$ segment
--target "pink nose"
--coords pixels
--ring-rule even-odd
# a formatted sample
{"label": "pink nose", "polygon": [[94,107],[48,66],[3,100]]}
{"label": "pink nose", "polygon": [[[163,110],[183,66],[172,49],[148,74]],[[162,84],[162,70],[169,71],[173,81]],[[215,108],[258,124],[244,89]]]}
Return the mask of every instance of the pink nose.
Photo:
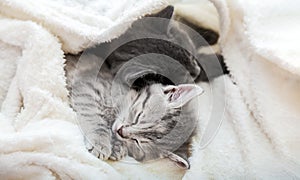
{"label": "pink nose", "polygon": [[123,126],[121,126],[117,131],[117,132],[122,138],[126,138],[123,136]]}

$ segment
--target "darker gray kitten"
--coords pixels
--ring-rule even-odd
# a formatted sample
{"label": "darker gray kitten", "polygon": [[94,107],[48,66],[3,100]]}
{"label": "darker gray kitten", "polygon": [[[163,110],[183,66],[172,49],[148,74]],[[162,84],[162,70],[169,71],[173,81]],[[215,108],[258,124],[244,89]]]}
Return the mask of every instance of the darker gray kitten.
{"label": "darker gray kitten", "polygon": [[[67,66],[66,66],[68,85],[72,107],[77,112],[80,125],[86,137],[86,144],[89,151],[99,158],[106,159],[118,160],[128,155],[139,161],[143,162],[159,158],[168,158],[184,168],[189,168],[186,152],[187,144],[196,126],[195,102],[191,100],[196,98],[202,91],[201,87],[191,84],[200,74],[200,66],[194,55],[195,47],[187,33],[176,26],[170,25],[167,21],[160,24],[144,24],[142,20],[138,20],[122,36],[109,42],[100,44],[96,47],[89,49],[90,54],[84,56],[78,64],[78,56],[67,56]],[[163,76],[158,76],[156,70],[166,71],[167,67],[154,67],[150,64],[146,65],[137,64],[124,71],[118,84],[128,90],[124,95],[123,99],[113,96],[111,91],[114,79],[124,63],[135,57],[148,53],[165,54],[180,62],[188,71],[182,73],[178,72],[175,77],[176,85],[171,81]],[[147,16],[171,19],[173,12],[173,7],[169,6],[157,14]],[[144,37],[145,34],[156,38],[139,39],[138,36]],[[132,69],[138,69],[138,73],[132,73]],[[125,39],[127,43],[119,47]],[[186,78],[189,74],[192,79]],[[184,49],[177,45],[182,45]]]}

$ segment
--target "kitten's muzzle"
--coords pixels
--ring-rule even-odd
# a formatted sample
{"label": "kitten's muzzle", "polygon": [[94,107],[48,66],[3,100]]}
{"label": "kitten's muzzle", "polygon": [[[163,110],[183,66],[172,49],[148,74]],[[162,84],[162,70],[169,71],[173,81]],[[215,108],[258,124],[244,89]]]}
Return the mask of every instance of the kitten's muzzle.
{"label": "kitten's muzzle", "polygon": [[139,130],[132,127],[128,125],[123,125],[115,131],[121,138],[126,139],[131,139],[133,138],[135,134],[139,134],[140,132]]}
{"label": "kitten's muzzle", "polygon": [[123,138],[127,138],[123,135],[123,126],[121,126],[117,131],[118,135]]}

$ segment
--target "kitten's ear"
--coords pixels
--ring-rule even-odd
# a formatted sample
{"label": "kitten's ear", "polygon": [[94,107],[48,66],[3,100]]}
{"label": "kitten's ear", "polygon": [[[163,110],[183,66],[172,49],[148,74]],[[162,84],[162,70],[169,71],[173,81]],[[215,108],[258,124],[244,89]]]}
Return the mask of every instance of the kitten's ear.
{"label": "kitten's ear", "polygon": [[168,6],[159,12],[158,13],[149,15],[149,17],[157,17],[162,18],[171,19],[174,11],[174,7],[170,5]]}
{"label": "kitten's ear", "polygon": [[166,152],[164,156],[167,158],[168,158],[172,161],[176,163],[175,164],[181,168],[185,169],[189,169],[190,167],[190,165],[188,161],[181,157],[171,152]]}
{"label": "kitten's ear", "polygon": [[203,93],[204,92],[202,88],[200,86],[192,84],[180,84],[182,85],[175,86],[171,85],[167,86],[163,89],[165,94],[168,96],[168,99],[172,108],[177,108],[181,107],[195,97]]}

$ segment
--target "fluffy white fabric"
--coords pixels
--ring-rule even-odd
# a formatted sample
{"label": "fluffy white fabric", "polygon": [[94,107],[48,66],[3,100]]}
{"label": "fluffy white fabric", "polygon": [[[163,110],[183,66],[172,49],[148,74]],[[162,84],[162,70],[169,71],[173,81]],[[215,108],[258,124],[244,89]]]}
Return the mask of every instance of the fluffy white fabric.
{"label": "fluffy white fabric", "polygon": [[[299,3],[291,1],[275,1],[265,2],[213,1],[220,15],[221,29],[221,48],[232,77],[220,77],[210,84],[201,83],[207,92],[201,97],[199,131],[193,142],[193,154],[190,159],[191,169],[186,172],[180,170],[167,160],[144,164],[100,161],[87,152],[83,143],[83,137],[77,124],[75,114],[68,105],[65,77],[63,68],[64,64],[63,52],[77,53],[97,43],[107,41],[118,36],[128,28],[132,22],[142,15],[159,10],[168,3],[160,0],[140,1],[103,1],[99,0],[91,1],[84,0],[70,1],[0,0],[0,74],[0,102],[1,106],[0,121],[0,179],[22,179],[36,178],[53,179],[57,178],[68,179],[123,178],[129,177],[154,179],[179,179],[184,175],[184,179],[207,178],[276,178],[299,177],[300,150],[299,141],[300,101],[299,54],[296,43],[300,41],[296,34],[300,28],[299,24],[295,24],[298,15]],[[214,101],[213,100],[226,98],[223,122],[214,140],[204,149],[199,148],[203,140],[202,136],[205,131]],[[215,20],[210,26],[208,21],[194,14],[195,22],[206,24],[212,28],[216,28]],[[221,87],[226,86],[225,93]],[[182,10],[183,13],[192,12]],[[215,89],[212,94],[210,88]]]}
{"label": "fluffy white fabric", "polygon": [[48,179],[52,179],[56,176],[65,179],[90,179],[100,175],[103,177],[114,176],[118,177],[118,173],[104,162],[98,161],[85,150],[82,136],[80,130],[76,125],[75,116],[74,112],[69,108],[67,100],[67,91],[65,87],[65,79],[63,67],[63,52],[57,38],[35,23],[3,18],[0,21],[1,25],[0,30],[1,47],[6,48],[1,52],[1,56],[4,60],[1,65],[2,73],[8,73],[15,72],[14,76],[2,80],[11,80],[6,97],[2,105],[0,117],[0,173],[1,179],[41,178],[42,176]]}
{"label": "fluffy white fabric", "polygon": [[296,34],[300,27],[296,20],[300,18],[299,9],[300,3],[293,1],[218,1],[213,1],[219,13],[221,25],[220,33],[221,37],[220,41],[222,53],[231,73],[231,78],[236,84],[232,84],[231,80],[225,78],[226,92],[225,90],[226,105],[224,120],[219,132],[212,143],[205,150],[199,150],[199,141],[194,142],[195,152],[192,158],[191,170],[183,177],[190,180],[197,176],[208,178],[226,178],[231,179],[241,178],[262,179],[296,179],[300,177],[300,134],[299,130],[300,124],[300,105],[299,48],[295,45],[300,41]]}

